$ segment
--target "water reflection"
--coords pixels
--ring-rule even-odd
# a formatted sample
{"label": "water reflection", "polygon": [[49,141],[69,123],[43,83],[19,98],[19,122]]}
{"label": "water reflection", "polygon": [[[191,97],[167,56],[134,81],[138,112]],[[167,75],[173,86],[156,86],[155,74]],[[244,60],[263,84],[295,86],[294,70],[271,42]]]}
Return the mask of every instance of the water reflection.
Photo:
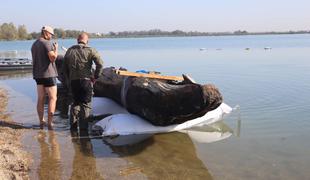
{"label": "water reflection", "polygon": [[[106,177],[110,178],[114,177],[125,178],[145,176],[150,179],[158,179],[162,178],[169,179],[212,179],[207,167],[207,163],[202,161],[197,153],[197,144],[192,141],[198,142],[191,133],[196,132],[200,133],[198,137],[205,140],[205,143],[215,142],[227,138],[231,135],[232,131],[225,123],[221,122],[207,126],[199,127],[189,130],[185,133],[172,133],[153,135],[122,136],[107,138],[103,138],[104,142],[100,141],[97,137],[89,136],[88,132],[82,132],[80,133],[64,131],[56,126],[55,131],[37,130],[37,140],[39,148],[40,159],[36,162],[36,175],[32,178],[43,179],[102,179]],[[120,164],[119,158],[126,160],[129,163]],[[38,158],[35,152],[34,159]],[[214,133],[222,134],[220,136],[214,134]],[[30,139],[29,143],[32,143]]]}
{"label": "water reflection", "polygon": [[[93,146],[87,132],[83,132],[79,134],[72,132],[70,136],[64,139],[63,134],[54,130],[52,131],[39,130],[37,135],[37,139],[40,150],[40,160],[36,163],[38,168],[34,167],[32,168],[37,170],[37,174],[33,176],[33,178],[40,179],[104,179],[101,175],[97,170],[96,159],[93,152]],[[35,162],[37,157],[35,153],[34,155]],[[61,152],[65,154],[61,157]]]}
{"label": "water reflection", "polygon": [[60,153],[60,149],[59,144],[55,135],[54,131],[48,131],[48,133],[45,132],[47,131],[40,131],[39,130],[37,139],[40,146],[41,155],[41,159],[39,167],[37,170],[38,175],[39,179],[50,179],[48,178],[55,179],[60,179],[61,177],[61,164],[60,159],[61,161]]}
{"label": "water reflection", "polygon": [[31,55],[30,51],[22,51],[13,50],[9,51],[0,51],[0,58],[18,58],[22,57],[20,58],[30,57]]}
{"label": "water reflection", "polygon": [[81,131],[79,135],[75,132],[71,132],[73,146],[74,148],[74,156],[72,164],[73,170],[72,169],[71,179],[103,179],[103,178],[97,170],[95,157],[93,153],[93,147],[87,131]]}
{"label": "water reflection", "polygon": [[197,158],[196,152],[193,144],[191,140],[188,135],[181,133],[172,133],[170,134],[161,134],[155,135],[151,138],[145,140],[140,143],[131,145],[119,146],[111,146],[113,151],[134,164],[135,169],[141,169],[141,172],[147,175],[149,179],[168,178],[196,179],[212,179],[212,178],[207,169],[201,161],[201,160]]}
{"label": "water reflection", "polygon": [[32,77],[32,70],[26,69],[28,70],[9,71],[0,71],[0,80],[4,80],[8,79],[19,78]]}
{"label": "water reflection", "polygon": [[165,178],[197,179],[213,179],[204,163],[198,158],[195,145],[194,146],[193,141],[200,143],[209,143],[219,141],[227,138],[231,136],[233,132],[231,128],[222,121],[212,124],[193,128],[182,133],[157,134],[152,136],[148,135],[141,135],[121,136],[103,139],[105,143],[109,145],[113,151],[133,164],[133,167],[121,173],[125,174],[129,174],[137,171],[146,174],[148,178],[153,179]]}

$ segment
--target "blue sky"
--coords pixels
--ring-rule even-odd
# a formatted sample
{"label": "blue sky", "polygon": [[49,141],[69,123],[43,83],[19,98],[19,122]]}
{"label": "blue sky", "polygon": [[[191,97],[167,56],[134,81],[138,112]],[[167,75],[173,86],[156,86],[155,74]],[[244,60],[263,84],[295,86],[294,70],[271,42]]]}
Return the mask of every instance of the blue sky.
{"label": "blue sky", "polygon": [[310,30],[310,0],[83,0],[53,0],[49,1],[29,0],[2,0],[0,8],[0,23],[8,22],[12,22],[16,25],[24,24],[30,32],[39,30],[45,24],[60,28],[82,30],[90,32],[101,32],[135,30],[142,30],[159,29],[171,31],[176,29],[188,31],[219,32],[241,30],[246,30],[251,32],[272,31],[305,30]]}

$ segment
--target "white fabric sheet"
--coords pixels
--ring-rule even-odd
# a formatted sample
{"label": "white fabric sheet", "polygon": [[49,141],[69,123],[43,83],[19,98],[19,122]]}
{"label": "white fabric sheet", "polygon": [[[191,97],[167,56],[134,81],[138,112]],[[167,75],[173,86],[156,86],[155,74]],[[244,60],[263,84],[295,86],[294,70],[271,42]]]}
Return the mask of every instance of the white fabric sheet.
{"label": "white fabric sheet", "polygon": [[[94,98],[93,103],[93,115],[110,114],[114,114],[107,117],[96,123],[94,126],[98,126],[102,128],[103,132],[103,136],[123,135],[142,134],[151,134],[168,132],[179,131],[190,128],[196,126],[206,125],[222,120],[224,115],[228,114],[232,111],[231,107],[224,103],[221,104],[218,108],[214,110],[209,112],[203,116],[192,120],[187,121],[181,124],[166,126],[165,127],[159,126],[155,126],[138,116],[137,115],[129,114],[128,111],[113,101],[109,99],[105,98]],[[99,127],[94,127],[95,130]]]}

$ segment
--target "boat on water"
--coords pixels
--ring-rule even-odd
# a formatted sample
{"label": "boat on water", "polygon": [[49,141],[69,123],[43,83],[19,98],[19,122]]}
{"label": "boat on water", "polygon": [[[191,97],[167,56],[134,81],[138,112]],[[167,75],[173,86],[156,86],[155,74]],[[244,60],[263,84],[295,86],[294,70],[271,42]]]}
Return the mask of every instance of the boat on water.
{"label": "boat on water", "polygon": [[32,60],[27,58],[0,58],[0,71],[9,70],[27,70],[32,69]]}

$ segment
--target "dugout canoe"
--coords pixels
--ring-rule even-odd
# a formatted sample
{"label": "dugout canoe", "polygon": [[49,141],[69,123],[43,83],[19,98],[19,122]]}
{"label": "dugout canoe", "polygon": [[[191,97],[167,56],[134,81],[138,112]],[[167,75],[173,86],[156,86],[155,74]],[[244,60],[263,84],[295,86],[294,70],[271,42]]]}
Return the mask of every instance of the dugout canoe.
{"label": "dugout canoe", "polygon": [[206,84],[202,85],[194,82],[185,76],[183,76],[183,81],[176,81],[157,78],[139,77],[123,75],[119,74],[117,69],[112,67],[108,68],[105,68],[100,76],[94,85],[94,97],[108,97],[124,107],[130,113],[138,116],[156,126],[167,126],[175,124],[181,124],[187,121],[203,116],[208,112],[213,110],[220,106],[223,101],[222,95],[214,85],[210,84]]}

